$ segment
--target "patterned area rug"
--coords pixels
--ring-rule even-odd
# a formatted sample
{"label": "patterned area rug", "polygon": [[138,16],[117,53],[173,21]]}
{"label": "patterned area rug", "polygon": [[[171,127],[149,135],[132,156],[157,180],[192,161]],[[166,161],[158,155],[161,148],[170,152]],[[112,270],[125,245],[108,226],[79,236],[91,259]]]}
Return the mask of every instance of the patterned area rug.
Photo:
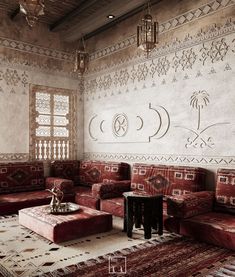
{"label": "patterned area rug", "polygon": [[200,277],[204,276],[211,277],[231,277],[235,276],[235,253],[229,250],[202,243],[189,239],[179,237],[169,241],[160,243],[156,240],[151,241],[119,251],[80,263],[43,275],[45,277],[65,276],[70,277],[78,277],[82,276],[89,277],[127,276],[132,277],[145,277],[149,276],[156,277]]}
{"label": "patterned area rug", "polygon": [[183,238],[179,236],[167,233],[160,237],[155,234],[152,239],[147,241],[143,239],[143,230],[135,230],[133,234],[133,239],[127,238],[125,233],[122,232],[122,220],[119,218],[114,218],[114,227],[112,231],[67,242],[58,245],[47,240],[18,224],[18,216],[11,216],[7,217],[0,217],[0,276],[9,277],[29,277],[33,276],[50,277],[57,277],[61,276],[74,277],[78,276],[81,277],[131,276],[136,277],[148,276],[161,277],[200,277],[204,276],[213,277],[235,277],[235,252],[204,243],[200,243],[190,239]]}
{"label": "patterned area rug", "polygon": [[[129,239],[122,231],[122,219],[114,217],[112,231],[78,239],[58,244],[53,243],[18,224],[18,215],[12,216],[0,217],[0,276],[9,277],[30,277],[39,276],[49,272],[54,272],[52,276],[61,276],[56,270],[63,267],[67,271],[67,266],[93,259],[111,252],[123,249],[127,247],[129,248],[142,244],[146,241],[143,235],[143,230],[135,230],[133,234],[133,238]],[[153,235],[152,239],[160,243],[169,241],[179,236],[167,233],[164,233],[164,235],[160,237],[156,234]]]}

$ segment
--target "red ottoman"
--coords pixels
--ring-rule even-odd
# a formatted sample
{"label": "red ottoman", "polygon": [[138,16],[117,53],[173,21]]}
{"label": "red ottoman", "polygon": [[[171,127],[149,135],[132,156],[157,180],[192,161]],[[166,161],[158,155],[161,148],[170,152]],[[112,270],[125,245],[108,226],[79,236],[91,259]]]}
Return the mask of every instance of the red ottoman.
{"label": "red ottoman", "polygon": [[67,214],[59,215],[54,215],[47,212],[48,205],[40,206],[23,209],[19,211],[19,223],[24,226],[30,229],[36,233],[56,243],[62,242],[94,234],[108,231],[112,229],[112,215],[108,213],[81,206],[79,210],[75,212]]}

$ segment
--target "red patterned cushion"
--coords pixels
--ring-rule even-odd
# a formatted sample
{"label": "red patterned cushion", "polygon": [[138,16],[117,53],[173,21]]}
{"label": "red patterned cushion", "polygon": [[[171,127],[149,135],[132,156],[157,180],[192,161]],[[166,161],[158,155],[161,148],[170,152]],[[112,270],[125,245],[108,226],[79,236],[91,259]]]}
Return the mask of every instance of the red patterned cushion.
{"label": "red patterned cushion", "polygon": [[80,164],[80,168],[79,173],[80,183],[90,186],[95,183],[108,182],[125,180],[129,179],[129,165],[125,163],[108,162],[96,161],[81,161]]}
{"label": "red patterned cushion", "polygon": [[10,193],[14,192],[27,191],[40,190],[45,188],[44,181],[44,170],[42,162],[34,162],[30,163],[14,163],[0,164],[0,193]]}
{"label": "red patterned cushion", "polygon": [[132,173],[131,188],[133,190],[141,190],[146,192],[151,195],[160,193],[166,195],[182,195],[202,190],[204,189],[206,171],[201,168],[178,166],[155,165],[139,164],[134,164]]}
{"label": "red patterned cushion", "polygon": [[216,199],[215,210],[235,213],[235,169],[218,169],[217,173],[216,194]]}
{"label": "red patterned cushion", "polygon": [[188,195],[174,196],[168,197],[167,200],[167,214],[171,216],[174,216],[180,218],[188,218],[196,215],[201,214],[212,211],[213,206],[214,192],[208,191],[201,191],[199,192],[195,192]]}
{"label": "red patterned cushion", "polygon": [[79,180],[79,161],[73,160],[66,160],[64,161],[53,161],[51,164],[51,174],[53,177],[57,177],[65,179],[73,180],[75,184],[78,184]]}
{"label": "red patterned cushion", "polygon": [[127,180],[122,181],[117,181],[109,183],[101,183],[93,184],[92,189],[92,195],[97,198],[104,199],[118,197],[122,196],[124,191],[125,192],[130,191],[130,182],[129,180]]}

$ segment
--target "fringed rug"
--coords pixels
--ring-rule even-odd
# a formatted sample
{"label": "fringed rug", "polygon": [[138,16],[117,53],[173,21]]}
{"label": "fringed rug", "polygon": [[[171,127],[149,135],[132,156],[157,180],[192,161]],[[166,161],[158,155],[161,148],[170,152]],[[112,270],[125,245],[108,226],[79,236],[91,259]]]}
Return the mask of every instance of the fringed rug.
{"label": "fringed rug", "polygon": [[[39,276],[47,272],[52,272],[60,268],[65,268],[70,265],[96,258],[99,256],[128,247],[128,248],[142,244],[146,241],[143,234],[143,230],[135,230],[133,234],[133,238],[129,239],[122,231],[122,219],[114,217],[113,224],[113,230],[109,232],[82,238],[59,244],[55,244],[18,224],[18,215],[12,216],[0,217],[0,276],[9,277],[30,277]],[[160,237],[155,233],[152,238],[157,240],[159,244],[173,239],[178,236],[164,232],[164,235]],[[61,276],[54,272],[53,276]]]}
{"label": "fringed rug", "polygon": [[193,240],[180,237],[167,242],[160,243],[156,240],[151,241],[119,251],[80,263],[43,275],[43,277],[67,276],[68,277],[102,277],[119,276],[146,277],[150,276],[157,277],[200,277],[204,276],[211,277],[235,277],[235,252],[203,243],[197,242]]}

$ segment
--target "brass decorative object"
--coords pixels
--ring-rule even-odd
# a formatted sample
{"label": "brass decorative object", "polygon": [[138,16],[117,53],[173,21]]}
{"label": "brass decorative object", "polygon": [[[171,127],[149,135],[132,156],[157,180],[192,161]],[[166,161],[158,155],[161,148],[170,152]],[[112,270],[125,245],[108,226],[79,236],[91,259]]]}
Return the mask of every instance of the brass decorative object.
{"label": "brass decorative object", "polygon": [[56,185],[55,183],[52,189],[45,189],[48,191],[52,194],[52,198],[50,204],[50,209],[52,213],[55,213],[61,210],[61,203],[63,199],[64,195],[64,194],[60,189],[56,187]]}
{"label": "brass decorative object", "polygon": [[147,52],[147,58],[149,54],[155,47],[158,42],[159,26],[158,22],[153,21],[153,19],[150,13],[150,2],[148,2],[148,5],[146,13],[143,18],[142,18],[140,23],[137,27],[137,47],[146,52]]}
{"label": "brass decorative object", "polygon": [[75,59],[74,72],[78,73],[78,75],[83,75],[86,71],[88,68],[89,59],[89,55],[87,51],[86,53],[84,39],[82,38],[80,42],[80,46],[78,50],[75,51]]}
{"label": "brass decorative object", "polygon": [[38,20],[39,16],[44,15],[44,9],[45,5],[44,4],[44,0],[19,0],[20,7],[20,11],[24,14],[25,14],[26,19],[30,27],[33,27],[36,21]]}

